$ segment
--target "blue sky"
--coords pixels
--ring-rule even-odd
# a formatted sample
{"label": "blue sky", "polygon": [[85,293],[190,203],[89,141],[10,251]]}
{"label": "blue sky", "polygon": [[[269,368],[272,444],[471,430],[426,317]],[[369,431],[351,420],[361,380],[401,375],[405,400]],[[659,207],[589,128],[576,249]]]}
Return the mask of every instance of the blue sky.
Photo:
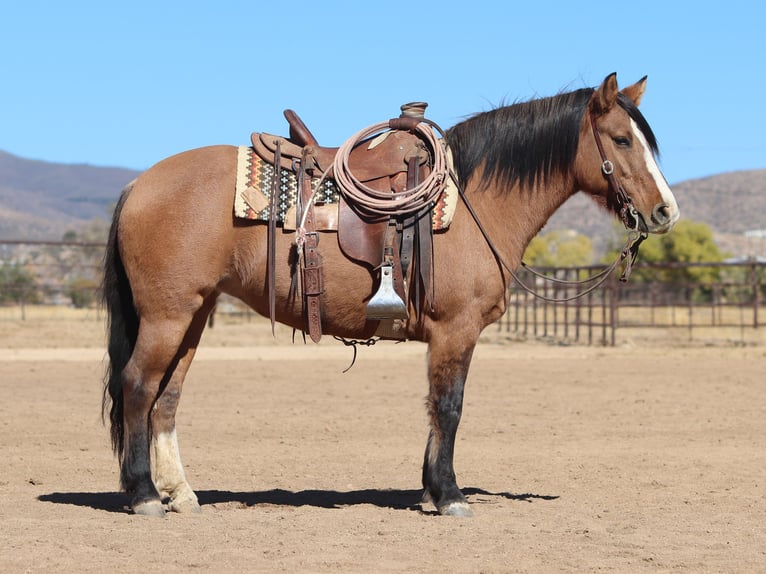
{"label": "blue sky", "polygon": [[766,168],[764,5],[759,2],[694,3],[681,1],[608,2],[416,1],[193,1],[68,2],[29,0],[5,3],[0,10],[0,50],[3,55],[0,97],[0,150],[30,159],[143,169],[176,152],[211,144],[248,144],[251,130],[286,133],[282,110],[289,107],[299,112],[321,143],[338,145],[357,131],[398,114],[400,104],[418,99],[429,102],[428,116],[446,128],[473,113],[511,102],[597,84],[612,71],[624,85],[649,75],[648,89],[641,107],[659,139],[662,169],[671,183],[729,171]]}

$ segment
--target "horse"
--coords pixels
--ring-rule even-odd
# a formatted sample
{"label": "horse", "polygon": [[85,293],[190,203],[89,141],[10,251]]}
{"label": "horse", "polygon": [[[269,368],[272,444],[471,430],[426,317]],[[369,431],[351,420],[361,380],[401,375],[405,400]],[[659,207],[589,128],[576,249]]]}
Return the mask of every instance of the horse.
{"label": "horse", "polygon": [[[441,515],[470,516],[474,513],[457,483],[453,462],[456,434],[461,417],[465,382],[475,347],[483,329],[500,318],[508,307],[511,272],[520,266],[525,248],[559,206],[582,190],[613,214],[626,207],[616,191],[623,190],[633,216],[630,226],[644,233],[666,234],[679,218],[679,208],[657,163],[658,145],[650,126],[638,108],[646,87],[646,77],[621,90],[613,73],[596,88],[586,88],[502,106],[470,116],[445,132],[443,138],[453,157],[454,173],[462,193],[448,231],[434,234],[432,245],[433,300],[415,318],[412,300],[407,302],[411,317],[401,324],[406,339],[427,343],[427,407],[429,427],[422,469],[423,496]],[[104,381],[102,413],[109,423],[113,449],[119,462],[121,487],[129,496],[134,514],[164,516],[167,511],[200,512],[200,504],[186,477],[180,455],[175,419],[184,380],[209,317],[221,292],[236,297],[263,316],[270,312],[267,273],[268,224],[232,217],[237,147],[221,145],[189,150],[160,161],[124,188],[114,209],[104,261],[102,296],[107,313],[108,359]],[[371,339],[379,322],[366,317],[365,306],[376,283],[369,269],[347,259],[335,240],[323,240],[324,290],[322,296],[323,333],[358,340]],[[290,295],[294,235],[283,232],[275,236],[274,320],[299,330],[305,327],[303,311]]]}

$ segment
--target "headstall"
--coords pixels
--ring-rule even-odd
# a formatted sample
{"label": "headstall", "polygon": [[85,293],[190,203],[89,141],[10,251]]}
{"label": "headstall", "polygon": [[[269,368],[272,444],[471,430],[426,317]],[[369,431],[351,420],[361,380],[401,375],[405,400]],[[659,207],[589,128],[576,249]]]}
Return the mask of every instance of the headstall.
{"label": "headstall", "polygon": [[535,297],[549,302],[558,303],[577,299],[591,292],[603,284],[614,269],[624,261],[625,265],[620,278],[621,283],[627,281],[631,273],[633,264],[637,258],[639,246],[648,236],[647,232],[641,228],[643,221],[627,193],[615,174],[613,162],[607,158],[596,122],[596,115],[590,114],[590,121],[597,147],[602,160],[601,171],[607,180],[616,205],[619,217],[629,232],[626,243],[615,261],[590,277],[577,281],[563,280],[541,274],[522,262],[520,265],[537,277],[559,284],[570,286],[588,286],[574,295],[561,298],[551,298],[541,294],[524,283],[518,275],[505,261],[497,250],[472,207],[454,173],[449,173],[458,188],[460,196],[499,263],[506,269],[521,288]]}

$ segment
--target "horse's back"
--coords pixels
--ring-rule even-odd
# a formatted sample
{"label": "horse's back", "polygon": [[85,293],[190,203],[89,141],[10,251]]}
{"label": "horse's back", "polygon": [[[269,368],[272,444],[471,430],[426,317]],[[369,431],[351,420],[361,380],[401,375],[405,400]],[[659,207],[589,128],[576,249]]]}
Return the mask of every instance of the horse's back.
{"label": "horse's back", "polygon": [[[223,202],[232,200],[236,174],[236,147],[222,145],[199,148],[183,152],[162,160],[138,176],[133,185],[127,203],[133,208],[167,211],[192,208],[196,205],[207,205],[216,201]],[[221,193],[228,189],[231,193]]]}

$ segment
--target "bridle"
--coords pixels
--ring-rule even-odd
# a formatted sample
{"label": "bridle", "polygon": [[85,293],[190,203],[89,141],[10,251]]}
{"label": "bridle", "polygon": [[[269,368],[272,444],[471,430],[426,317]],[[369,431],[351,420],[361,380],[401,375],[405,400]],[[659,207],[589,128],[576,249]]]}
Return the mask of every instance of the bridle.
{"label": "bridle", "polygon": [[614,172],[614,165],[607,157],[596,122],[596,116],[591,113],[590,118],[591,127],[602,162],[601,170],[607,181],[620,218],[628,231],[628,238],[617,259],[600,271],[583,280],[575,281],[564,280],[542,274],[527,265],[522,261],[520,265],[535,276],[557,284],[573,287],[588,287],[571,296],[560,298],[552,298],[541,294],[524,283],[512,267],[508,265],[496,248],[477,216],[455,174],[450,169],[450,175],[458,190],[460,196],[498,262],[511,276],[522,289],[535,297],[545,301],[555,303],[572,301],[586,295],[601,286],[615,269],[624,261],[625,266],[620,278],[620,282],[626,282],[631,274],[633,264],[637,258],[639,246],[649,236],[641,227],[643,220]]}
{"label": "bridle", "polygon": [[614,172],[614,164],[607,157],[602,141],[600,133],[596,124],[596,115],[590,112],[590,122],[595,141],[602,161],[601,168],[603,174],[607,180],[611,192],[617,207],[617,212],[625,227],[630,231],[645,233],[639,229],[643,222],[642,218],[634,206],[631,199],[618,179]]}

